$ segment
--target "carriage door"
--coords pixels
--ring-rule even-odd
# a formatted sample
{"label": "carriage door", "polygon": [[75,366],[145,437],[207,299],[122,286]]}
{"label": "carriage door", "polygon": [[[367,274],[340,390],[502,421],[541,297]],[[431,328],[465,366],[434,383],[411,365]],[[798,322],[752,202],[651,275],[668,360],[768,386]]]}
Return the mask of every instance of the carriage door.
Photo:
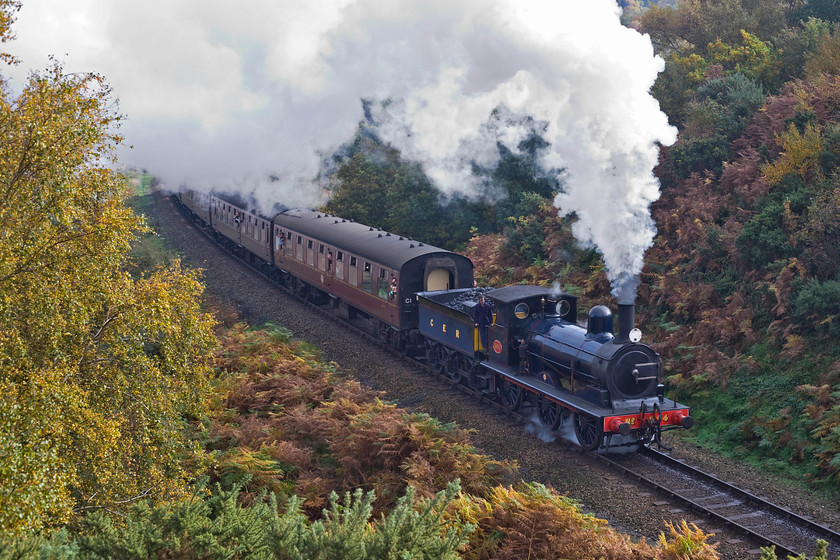
{"label": "carriage door", "polygon": [[436,291],[449,289],[450,285],[450,273],[448,269],[442,268],[437,268],[432,270],[427,278],[425,290],[428,291]]}

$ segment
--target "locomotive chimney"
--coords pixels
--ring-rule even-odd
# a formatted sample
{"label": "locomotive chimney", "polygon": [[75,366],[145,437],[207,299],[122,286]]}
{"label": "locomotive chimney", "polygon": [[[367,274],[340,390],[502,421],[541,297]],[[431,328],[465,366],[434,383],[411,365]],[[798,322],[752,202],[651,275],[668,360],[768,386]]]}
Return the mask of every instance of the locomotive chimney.
{"label": "locomotive chimney", "polygon": [[618,344],[622,344],[630,342],[629,336],[630,332],[634,327],[635,315],[635,306],[633,303],[627,304],[618,303],[618,330],[613,342]]}

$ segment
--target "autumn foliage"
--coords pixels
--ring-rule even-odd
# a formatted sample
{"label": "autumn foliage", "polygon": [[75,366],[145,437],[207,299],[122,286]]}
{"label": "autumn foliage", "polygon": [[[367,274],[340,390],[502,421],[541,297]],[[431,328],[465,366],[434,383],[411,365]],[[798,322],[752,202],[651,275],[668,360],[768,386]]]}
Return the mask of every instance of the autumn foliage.
{"label": "autumn foliage", "polygon": [[[0,306],[0,530],[15,532],[31,530],[67,521],[73,514],[103,507],[116,512],[143,498],[164,499],[185,495],[193,469],[201,463],[201,451],[186,435],[187,421],[202,414],[210,353],[213,319],[198,307],[202,290],[197,273],[183,270],[178,263],[134,277],[128,274],[130,245],[148,230],[143,219],[133,214],[124,201],[130,192],[126,180],[113,170],[112,150],[121,140],[109,88],[100,76],[89,74],[65,75],[60,64],[53,64],[45,71],[31,74],[20,95],[13,97],[0,80]],[[0,40],[8,39],[7,26],[19,3],[1,0]]]}
{"label": "autumn foliage", "polygon": [[213,476],[223,486],[245,484],[246,493],[241,497],[247,504],[259,499],[265,488],[287,499],[302,499],[301,511],[316,521],[329,506],[328,496],[333,492],[340,496],[358,490],[373,491],[377,499],[370,504],[374,517],[392,512],[408,489],[420,499],[431,500],[459,479],[461,491],[446,509],[445,520],[465,538],[459,556],[470,559],[559,558],[663,559],[715,559],[717,555],[706,534],[694,527],[671,528],[656,546],[634,541],[607,526],[607,522],[581,512],[578,503],[539,484],[517,482],[515,465],[494,461],[472,448],[467,430],[442,424],[424,414],[410,413],[381,401],[378,394],[343,376],[334,364],[322,364],[311,346],[291,340],[289,331],[272,325],[255,331],[240,323],[222,336],[216,362],[221,382],[217,394],[221,397],[207,434],[208,446],[214,451]]}
{"label": "autumn foliage", "polygon": [[324,367],[304,348],[282,344],[282,331],[247,331],[240,325],[221,339],[225,354],[219,356],[218,368],[236,373],[224,403],[225,410],[210,427],[213,448],[221,452],[214,468],[217,478],[232,482],[245,473],[251,476],[249,488],[268,488],[277,492],[293,492],[305,498],[304,509],[314,515],[319,514],[330,492],[342,493],[359,488],[376,491],[376,512],[391,507],[407,486],[414,486],[420,496],[428,498],[445,488],[452,479],[459,478],[464,491],[482,495],[490,487],[510,478],[516,469],[513,465],[497,462],[477,453],[468,442],[466,431],[437,421],[423,414],[406,412],[380,400],[376,394],[343,377],[330,366]]}

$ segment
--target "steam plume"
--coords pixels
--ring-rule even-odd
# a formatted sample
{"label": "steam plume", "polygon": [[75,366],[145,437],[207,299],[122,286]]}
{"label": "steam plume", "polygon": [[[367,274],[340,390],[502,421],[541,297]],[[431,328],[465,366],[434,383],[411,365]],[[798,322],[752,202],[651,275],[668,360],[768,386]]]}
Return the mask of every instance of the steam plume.
{"label": "steam plume", "polygon": [[[121,161],[149,168],[167,182],[253,191],[266,208],[279,199],[289,205],[317,204],[324,194],[315,180],[321,161],[352,137],[363,114],[361,99],[373,100],[381,137],[421,164],[442,191],[469,194],[477,187],[470,165],[493,166],[501,143],[514,152],[535,122],[545,123],[541,134],[550,143],[541,163],[547,171],[563,169],[564,190],[555,200],[562,212],[577,214],[576,237],[601,251],[618,299],[632,298],[635,278],[655,232],[647,208],[658,196],[658,184],[651,172],[657,158],[657,143],[672,144],[676,135],[648,91],[664,63],[654,55],[650,39],[620,25],[615,0],[275,0],[254,0],[234,6],[222,0],[150,0],[139,2],[41,0],[24,3],[15,28],[19,39],[8,47],[29,66],[38,65],[51,53],[64,60],[65,71],[98,71],[111,82],[130,121],[123,131],[134,150],[122,152]],[[505,118],[489,121],[493,110]]]}

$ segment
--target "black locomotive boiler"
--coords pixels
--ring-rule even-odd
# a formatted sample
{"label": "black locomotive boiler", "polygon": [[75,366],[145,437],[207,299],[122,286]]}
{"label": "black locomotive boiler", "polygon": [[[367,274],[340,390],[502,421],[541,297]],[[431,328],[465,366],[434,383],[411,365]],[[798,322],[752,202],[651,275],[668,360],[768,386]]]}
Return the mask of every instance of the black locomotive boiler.
{"label": "black locomotive boiler", "polygon": [[[337,308],[342,319],[366,319],[371,334],[456,381],[497,399],[513,411],[527,405],[534,407],[542,424],[554,430],[571,422],[580,444],[590,450],[659,443],[663,431],[692,427],[689,407],[664,397],[660,358],[651,348],[637,341],[633,305],[619,305],[617,333],[613,333],[613,314],[607,306],[597,305],[589,311],[586,324],[578,324],[578,298],[540,286],[518,285],[494,289],[473,287],[473,265],[466,257],[407,238],[311,209],[287,209],[269,218],[247,209],[243,203],[228,197],[184,191],[174,197],[217,241],[258,267],[299,296]],[[479,293],[485,294],[494,310],[493,319],[484,348],[471,314]]]}

